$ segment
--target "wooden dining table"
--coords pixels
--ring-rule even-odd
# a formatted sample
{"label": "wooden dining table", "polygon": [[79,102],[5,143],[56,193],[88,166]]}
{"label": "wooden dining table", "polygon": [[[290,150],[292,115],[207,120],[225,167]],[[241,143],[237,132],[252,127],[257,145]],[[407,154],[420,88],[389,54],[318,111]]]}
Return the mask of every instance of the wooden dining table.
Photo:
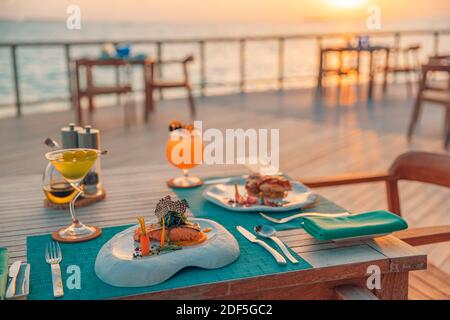
{"label": "wooden dining table", "polygon": [[368,99],[372,99],[373,95],[373,91],[375,74],[376,70],[375,61],[375,55],[380,52],[385,53],[385,57],[384,78],[386,75],[388,65],[391,47],[384,45],[378,45],[360,46],[362,47],[345,45],[343,46],[337,46],[321,47],[319,54],[319,64],[317,84],[319,90],[322,88],[322,82],[323,74],[327,72],[325,69],[325,55],[329,53],[334,53],[339,54],[341,58],[343,53],[357,52],[357,59],[356,70],[359,76],[360,71],[361,59],[361,55],[364,53],[368,53],[369,57],[368,62],[368,91],[367,95]]}
{"label": "wooden dining table", "polygon": [[[280,231],[279,236],[298,255],[312,267],[303,270],[278,272],[257,277],[246,277],[229,281],[219,281],[161,291],[114,297],[120,299],[332,299],[337,298],[335,288],[344,285],[354,285],[366,288],[368,279],[374,270],[380,272],[380,288],[371,288],[375,296],[381,299],[408,299],[408,274],[414,270],[427,269],[427,256],[411,246],[391,235],[384,236],[368,240],[356,240],[344,242],[320,241],[313,238],[303,230],[299,228]],[[150,165],[141,167],[125,167],[103,171],[102,179],[107,195],[106,200],[78,210],[78,217],[85,223],[102,227],[116,226],[134,223],[138,215],[151,215],[159,199],[168,194],[175,196],[174,192],[166,186],[166,181],[180,172],[168,165]],[[44,208],[43,202],[44,196],[41,187],[41,175],[27,175],[0,178],[0,247],[8,247],[11,263],[18,260],[27,261],[26,237],[33,235],[47,234],[70,222],[69,211]],[[229,176],[249,173],[244,166],[212,166],[202,165],[192,171],[202,177]],[[334,207],[337,212],[343,209],[329,200],[319,196],[319,200],[310,211],[326,212]]]}

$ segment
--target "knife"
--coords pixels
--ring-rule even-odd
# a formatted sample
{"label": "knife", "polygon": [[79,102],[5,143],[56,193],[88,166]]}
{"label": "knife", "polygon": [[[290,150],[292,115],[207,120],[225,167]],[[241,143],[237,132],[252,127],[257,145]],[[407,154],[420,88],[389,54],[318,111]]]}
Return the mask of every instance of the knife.
{"label": "knife", "polygon": [[21,294],[28,294],[29,290],[29,286],[30,268],[30,264],[27,264],[24,273],[24,279],[22,283],[22,287]]}
{"label": "knife", "polygon": [[238,179],[244,179],[248,177],[248,175],[243,175],[241,176],[235,176],[231,177],[219,178],[208,180],[204,182],[205,185],[214,184],[223,184],[231,182],[235,182]]}
{"label": "knife", "polygon": [[11,266],[9,270],[9,276],[11,279],[10,283],[7,290],[5,297],[7,298],[11,298],[15,295],[16,291],[16,282],[17,276],[19,272],[22,261],[15,261]]}
{"label": "knife", "polygon": [[286,265],[287,263],[286,259],[279,253],[274,249],[266,243],[264,241],[257,239],[257,237],[252,233],[246,229],[241,226],[237,226],[236,228],[245,238],[254,243],[256,243],[263,247],[265,249],[274,257],[278,264],[282,265]]}

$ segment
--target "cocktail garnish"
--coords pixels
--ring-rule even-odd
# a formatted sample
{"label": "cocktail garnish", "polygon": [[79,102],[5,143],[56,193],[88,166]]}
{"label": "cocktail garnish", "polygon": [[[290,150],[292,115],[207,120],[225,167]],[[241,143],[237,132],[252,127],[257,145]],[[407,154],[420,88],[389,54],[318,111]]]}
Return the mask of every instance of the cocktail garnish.
{"label": "cocktail garnish", "polygon": [[179,121],[175,120],[174,120],[170,122],[169,127],[169,131],[172,131],[180,129],[185,129],[191,132],[194,130],[194,126],[191,124],[185,124]]}
{"label": "cocktail garnish", "polygon": [[78,150],[74,152],[74,156],[77,161],[82,160],[84,160],[86,157],[86,152],[82,150]]}
{"label": "cocktail garnish", "polygon": [[74,152],[69,151],[65,151],[67,152],[64,152],[62,156],[63,160],[69,162],[74,160],[75,156]]}

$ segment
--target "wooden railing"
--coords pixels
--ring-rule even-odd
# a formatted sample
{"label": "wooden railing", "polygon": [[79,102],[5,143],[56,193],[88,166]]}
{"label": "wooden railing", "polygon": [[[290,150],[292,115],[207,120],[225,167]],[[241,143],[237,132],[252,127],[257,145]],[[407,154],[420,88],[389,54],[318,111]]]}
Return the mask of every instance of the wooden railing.
{"label": "wooden railing", "polygon": [[[239,79],[237,84],[241,93],[245,92],[247,84],[252,81],[259,81],[256,79],[249,80],[246,76],[246,43],[251,42],[275,41],[278,43],[277,60],[278,76],[273,79],[264,79],[277,81],[278,87],[281,91],[286,80],[285,71],[285,43],[290,40],[315,40],[320,48],[324,40],[333,38],[350,39],[362,35],[367,35],[375,37],[382,37],[393,38],[394,42],[394,46],[400,46],[402,36],[430,36],[433,40],[433,54],[439,54],[440,50],[440,39],[442,35],[450,35],[450,29],[444,29],[442,30],[421,30],[399,31],[386,31],[366,33],[344,33],[303,34],[232,37],[189,38],[160,40],[152,39],[119,39],[112,41],[98,40],[65,42],[57,41],[35,42],[5,43],[0,43],[0,48],[9,48],[11,53],[12,79],[14,91],[16,112],[17,116],[21,116],[21,108],[23,104],[36,104],[42,102],[72,100],[72,93],[71,48],[78,46],[84,46],[101,45],[107,42],[115,44],[124,43],[136,44],[154,45],[156,49],[156,59],[163,59],[163,46],[171,44],[196,44],[198,48],[199,72],[199,82],[193,85],[199,89],[200,95],[204,95],[206,88],[215,85],[207,81],[206,72],[207,64],[205,51],[208,44],[213,43],[238,43],[239,67]],[[25,47],[60,47],[64,48],[64,55],[66,66],[66,70],[68,81],[68,97],[55,97],[25,102],[22,102],[20,88],[20,67],[17,55],[18,49]]]}

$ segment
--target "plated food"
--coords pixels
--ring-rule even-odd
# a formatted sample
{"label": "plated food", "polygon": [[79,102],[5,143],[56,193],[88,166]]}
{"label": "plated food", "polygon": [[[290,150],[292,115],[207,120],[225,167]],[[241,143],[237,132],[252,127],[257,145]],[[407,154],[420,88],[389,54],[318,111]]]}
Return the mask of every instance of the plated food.
{"label": "plated food", "polygon": [[[194,267],[208,269],[221,268],[235,261],[239,256],[240,252],[238,243],[231,233],[215,221],[189,216],[187,212],[188,204],[185,200],[173,200],[168,196],[159,201],[155,210],[157,220],[152,219],[152,223],[146,223],[143,217],[138,218],[139,223],[116,234],[100,249],[95,262],[95,273],[104,282],[111,285],[121,287],[142,287],[159,284],[167,280],[186,267]],[[188,273],[182,282],[189,278]]]}
{"label": "plated food", "polygon": [[227,183],[219,183],[206,188],[203,194],[206,199],[218,205],[233,211],[245,211],[249,212],[270,211],[286,211],[301,208],[314,203],[316,196],[305,186],[299,182],[291,180],[281,175],[262,175],[257,173],[245,177],[240,177]]}
{"label": "plated food", "polygon": [[235,182],[235,197],[229,200],[230,205],[250,206],[259,204],[274,207],[283,205],[283,199],[287,197],[288,192],[292,190],[292,185],[289,180],[282,176],[270,176],[256,173],[247,177],[245,181],[245,187],[247,195],[240,195],[238,184]]}
{"label": "plated food", "polygon": [[188,221],[186,211],[188,204],[186,200],[181,200],[173,201],[169,195],[159,201],[155,210],[155,214],[158,218],[158,223],[146,224],[143,217],[138,217],[139,225],[133,232],[134,249],[133,258],[139,258],[146,256],[157,255],[161,253],[179,250],[187,246],[194,246],[205,242],[208,238],[206,234],[210,230],[206,229],[202,230],[199,224],[194,222]]}
{"label": "plated food", "polygon": [[253,197],[258,199],[265,204],[274,206],[288,196],[288,192],[292,190],[292,186],[290,181],[284,177],[279,175],[277,176],[272,176],[262,175],[257,173],[249,176],[246,180],[245,184],[245,188],[249,197]]}

